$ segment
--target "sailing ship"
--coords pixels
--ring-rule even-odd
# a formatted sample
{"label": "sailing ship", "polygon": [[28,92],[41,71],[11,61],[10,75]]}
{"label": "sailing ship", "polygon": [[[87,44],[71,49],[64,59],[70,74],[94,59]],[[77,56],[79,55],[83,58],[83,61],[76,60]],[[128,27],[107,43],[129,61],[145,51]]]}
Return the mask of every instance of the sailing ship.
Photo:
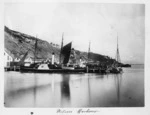
{"label": "sailing ship", "polygon": [[93,61],[91,57],[94,57],[92,56],[91,55],[91,50],[90,52],[91,47],[90,49],[91,45],[91,42],[89,42],[88,56],[87,62],[86,71],[89,73],[98,73],[105,74],[106,73],[106,69],[103,65],[102,67],[101,64]]}
{"label": "sailing ship", "polygon": [[69,64],[70,53],[71,53],[72,42],[68,43],[67,45],[63,46],[63,36],[62,39],[60,54],[60,62],[59,64],[55,64],[54,61],[54,53],[53,51],[52,58],[52,62],[50,63],[42,63],[44,62],[39,63],[35,63],[36,57],[37,40],[37,38],[35,44],[34,59],[34,63],[27,67],[23,65],[23,62],[28,53],[28,52],[25,54],[20,63],[21,63],[20,70],[22,72],[36,72],[51,73],[61,73],[65,72],[63,73],[70,72],[85,72],[85,70],[83,67],[82,69],[80,68],[76,69],[74,66],[74,65]]}
{"label": "sailing ship", "polygon": [[65,46],[64,46],[62,51],[61,52],[64,57],[63,64],[62,65],[62,69],[69,69],[74,70],[75,69],[75,65],[67,63],[69,62],[69,61],[71,50],[71,48],[72,42],[69,43]]}
{"label": "sailing ship", "polygon": [[123,71],[121,65],[121,61],[119,51],[118,39],[118,35],[117,38],[117,46],[116,57],[113,64],[112,65],[111,69],[110,70],[111,73],[121,73]]}
{"label": "sailing ship", "polygon": [[63,69],[70,70],[74,70],[75,69],[74,65],[72,65],[68,63],[70,58],[71,50],[72,46],[72,42],[68,43],[67,45],[63,46],[63,34],[62,36],[62,41],[61,45],[60,58],[59,56],[60,60],[61,68]]}

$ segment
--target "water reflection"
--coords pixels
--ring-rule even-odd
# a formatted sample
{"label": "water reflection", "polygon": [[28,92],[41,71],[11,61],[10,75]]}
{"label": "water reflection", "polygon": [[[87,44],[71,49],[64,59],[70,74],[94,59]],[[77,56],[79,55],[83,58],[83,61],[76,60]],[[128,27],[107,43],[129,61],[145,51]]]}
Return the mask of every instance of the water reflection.
{"label": "water reflection", "polygon": [[34,100],[33,98],[34,102],[34,107],[36,107],[36,97],[37,93],[36,95],[37,89],[37,79],[34,73],[34,83],[33,92]]}
{"label": "water reflection", "polygon": [[116,74],[114,75],[115,85],[117,98],[117,106],[120,106],[121,94],[119,93],[121,93],[120,89],[121,89],[122,75],[122,73],[120,74]]}
{"label": "water reflection", "polygon": [[138,73],[134,73],[130,68],[129,73],[127,70],[122,74],[114,75],[116,74],[99,75],[101,74],[38,74],[27,74],[15,73],[11,72],[5,73],[5,106],[8,107],[102,107],[133,106],[144,106],[144,81],[143,76],[144,78],[143,72],[139,71],[135,71]]}
{"label": "water reflection", "polygon": [[69,79],[70,78],[69,74],[62,74],[62,78],[61,87],[61,97],[62,103],[61,103],[62,105],[62,107],[65,102],[69,103],[70,101],[70,92]]}
{"label": "water reflection", "polygon": [[88,90],[89,102],[89,107],[91,104],[91,97],[90,84],[90,76],[88,74],[88,80],[87,78],[88,82],[87,86],[88,84],[87,88],[88,86]]}
{"label": "water reflection", "polygon": [[55,78],[56,77],[52,76],[51,85],[52,92],[54,93],[55,85]]}

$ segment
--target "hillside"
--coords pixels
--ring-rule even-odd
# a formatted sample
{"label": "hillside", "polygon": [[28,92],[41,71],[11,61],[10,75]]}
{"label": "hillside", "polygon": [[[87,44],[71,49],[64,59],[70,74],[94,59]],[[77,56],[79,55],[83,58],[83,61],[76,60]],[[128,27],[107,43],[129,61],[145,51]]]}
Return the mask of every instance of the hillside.
{"label": "hillside", "polygon": [[[14,55],[17,57],[21,57],[22,56],[29,50],[30,50],[28,56],[30,57],[34,57],[34,50],[35,40],[36,38],[32,36],[27,35],[16,31],[11,30],[5,26],[5,31],[4,35],[5,41],[5,48],[9,51]],[[55,47],[51,44],[46,41],[42,40],[38,38],[36,39],[38,39],[37,46],[38,44],[37,51],[37,58],[39,58],[46,59],[51,57],[52,52],[55,52],[56,58],[58,61],[58,57],[60,50],[59,48]]]}
{"label": "hillside", "polygon": [[[34,50],[35,40],[36,38],[32,36],[19,32],[12,30],[5,26],[4,32],[5,44],[5,49],[12,53],[15,57],[21,57],[29,50],[30,50],[28,56],[33,58],[34,56]],[[58,47],[58,45],[53,46],[55,45],[51,42],[52,43],[48,43],[47,41],[42,40],[38,38],[37,51],[37,58],[42,59],[40,58],[44,59],[51,58],[52,52],[54,52],[56,56],[56,59],[58,62],[59,58],[60,47]],[[91,59],[96,62],[97,61],[104,62],[102,63],[108,62],[106,63],[111,63],[114,61],[110,57],[94,53],[91,52],[90,55],[90,59]],[[81,59],[87,60],[87,52],[83,52],[76,50],[75,49],[76,59],[79,60],[81,56],[83,58]]]}

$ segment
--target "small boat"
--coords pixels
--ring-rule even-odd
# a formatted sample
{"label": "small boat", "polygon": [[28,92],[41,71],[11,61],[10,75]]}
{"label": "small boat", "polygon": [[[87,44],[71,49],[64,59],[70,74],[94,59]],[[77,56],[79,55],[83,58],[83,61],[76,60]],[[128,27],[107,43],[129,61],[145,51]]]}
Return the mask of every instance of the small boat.
{"label": "small boat", "polygon": [[110,73],[119,73],[123,70],[118,69],[118,67],[114,67],[110,69]]}

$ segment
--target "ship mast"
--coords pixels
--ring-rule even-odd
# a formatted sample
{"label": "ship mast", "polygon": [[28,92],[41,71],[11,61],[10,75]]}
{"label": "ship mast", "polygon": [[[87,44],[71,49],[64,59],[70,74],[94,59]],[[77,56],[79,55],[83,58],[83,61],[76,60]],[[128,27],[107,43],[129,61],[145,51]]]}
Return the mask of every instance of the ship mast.
{"label": "ship mast", "polygon": [[36,55],[37,43],[37,35],[35,39],[35,43],[34,56],[34,64],[35,62]]}
{"label": "ship mast", "polygon": [[90,48],[91,42],[89,42],[89,46],[88,53],[88,60],[89,62],[90,54]]}
{"label": "ship mast", "polygon": [[121,61],[119,51],[118,38],[118,34],[117,37],[117,48],[116,57],[116,61],[120,63]]}
{"label": "ship mast", "polygon": [[61,55],[63,46],[63,42],[64,38],[63,39],[64,34],[63,32],[62,37],[62,39],[60,52],[59,62],[61,65]]}

